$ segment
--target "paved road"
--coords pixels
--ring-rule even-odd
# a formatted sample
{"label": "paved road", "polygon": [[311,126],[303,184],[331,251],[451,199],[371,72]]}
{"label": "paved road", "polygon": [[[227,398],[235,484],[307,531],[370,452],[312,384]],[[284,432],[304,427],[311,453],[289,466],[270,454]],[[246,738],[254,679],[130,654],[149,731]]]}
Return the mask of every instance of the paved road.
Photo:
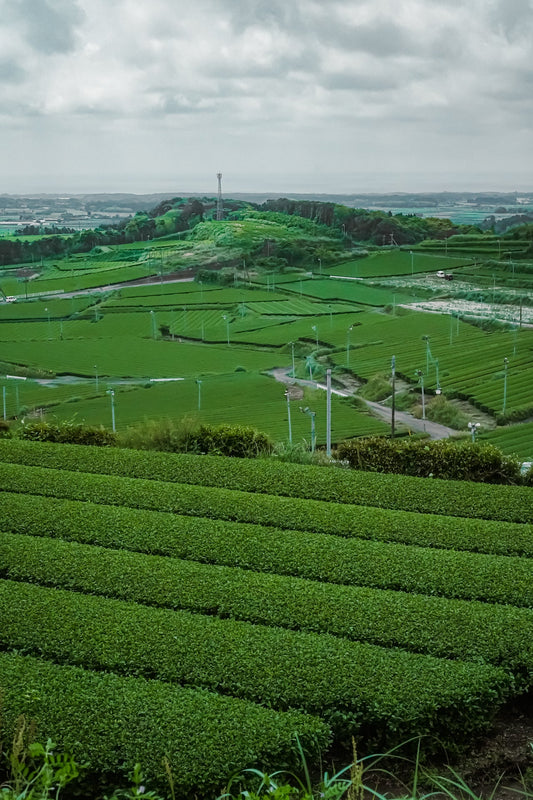
{"label": "paved road", "polygon": [[[396,411],[395,416],[396,425],[400,424],[412,431],[427,433],[431,439],[441,439],[456,435],[458,431],[443,425],[427,420],[418,419],[406,412]],[[315,381],[300,379],[293,379],[289,374],[291,368],[276,368],[270,372],[276,380],[286,384],[296,384],[326,391],[326,385]],[[366,403],[370,410],[390,424],[392,413],[391,409],[378,403],[362,399]],[[344,397],[358,396],[346,389],[342,390],[332,389],[332,393]]]}

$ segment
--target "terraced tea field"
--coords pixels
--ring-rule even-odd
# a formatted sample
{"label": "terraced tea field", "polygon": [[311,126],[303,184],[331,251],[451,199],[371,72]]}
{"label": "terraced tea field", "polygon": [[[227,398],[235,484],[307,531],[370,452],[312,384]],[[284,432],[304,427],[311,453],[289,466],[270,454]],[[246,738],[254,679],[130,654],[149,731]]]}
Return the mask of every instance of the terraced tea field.
{"label": "terraced tea field", "polygon": [[523,460],[533,460],[533,422],[526,422],[519,425],[503,427],[483,434],[479,437],[482,441],[486,441],[496,446],[506,454],[516,456]]}
{"label": "terraced tea field", "polygon": [[255,764],[290,763],[295,753],[295,733],[312,759],[332,741],[346,744],[356,735],[361,753],[426,733],[455,748],[487,728],[507,698],[530,688],[533,677],[533,489],[438,481],[278,463],[0,440],[0,645],[1,732],[7,735],[20,713],[36,720],[39,738],[50,736],[98,773],[141,762],[150,780],[164,781],[163,755],[169,760],[178,794],[214,791],[229,774]]}
{"label": "terraced tea field", "polygon": [[[469,402],[493,416],[521,420],[533,415],[531,355],[533,334],[526,326],[531,310],[526,300],[511,295],[513,320],[523,312],[524,329],[486,331],[466,322],[468,301],[464,298],[476,281],[504,317],[510,293],[528,289],[531,263],[511,256],[527,247],[527,240],[500,240],[492,235],[460,236],[394,249],[353,249],[361,257],[346,262],[338,237],[310,221],[250,214],[247,219],[203,222],[191,231],[152,241],[95,247],[91,252],[47,259],[44,265],[27,265],[21,274],[14,265],[2,272],[1,290],[19,297],[16,303],[0,303],[0,327],[3,417],[14,422],[36,416],[110,426],[110,389],[116,393],[118,429],[150,419],[197,415],[201,422],[243,421],[286,441],[288,430],[287,410],[283,409],[283,389],[266,373],[293,368],[297,380],[322,381],[326,369],[351,386],[389,372],[393,354],[399,377],[414,385],[416,371],[423,370],[426,390]],[[333,443],[345,437],[387,432],[383,423],[335,398],[333,420]],[[302,404],[317,412],[318,442],[323,444],[325,397],[306,388]],[[276,241],[287,256],[266,265],[246,255],[251,245],[269,257]],[[295,442],[309,441],[308,421],[298,412],[292,416]],[[154,283],[109,290],[109,285],[150,275]],[[192,276],[191,266],[204,269],[198,282],[175,279],[181,269]],[[220,283],[212,282],[211,268],[230,264]],[[314,252],[303,264],[297,250],[304,239]],[[450,282],[432,276],[440,270],[451,271],[462,279]],[[56,375],[61,381],[43,386],[32,379]],[[152,385],[152,380],[174,379],[171,386]],[[417,299],[424,302],[427,311],[413,311]],[[482,301],[480,312],[491,314],[491,305]]]}

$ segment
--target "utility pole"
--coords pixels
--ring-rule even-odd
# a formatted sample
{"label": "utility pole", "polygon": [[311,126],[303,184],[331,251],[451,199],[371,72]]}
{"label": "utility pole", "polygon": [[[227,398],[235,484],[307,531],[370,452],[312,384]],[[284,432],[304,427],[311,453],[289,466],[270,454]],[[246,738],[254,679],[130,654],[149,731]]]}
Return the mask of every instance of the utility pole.
{"label": "utility pole", "polygon": [[288,430],[289,444],[293,445],[292,444],[292,428],[291,421],[290,398],[290,393],[288,389],[285,391],[285,395],[287,404],[288,426]]}
{"label": "utility pole", "polygon": [[201,409],[201,390],[202,380],[198,379],[197,378],[196,382],[198,386],[198,411],[202,410]]}
{"label": "utility pole", "polygon": [[502,414],[505,415],[506,410],[507,390],[507,386],[508,366],[509,360],[506,356],[504,359],[504,384],[503,403]]}
{"label": "utility pole", "polygon": [[349,368],[350,354],[350,334],[353,329],[354,325],[352,325],[348,328],[347,333],[347,337],[346,356],[347,368]]}
{"label": "utility pole", "polygon": [[294,348],[295,344],[293,340],[291,343],[290,341],[291,346],[292,356],[292,378],[295,378],[295,357]]}
{"label": "utility pole", "polygon": [[393,439],[395,436],[395,356],[393,355],[391,360],[392,380],[392,396],[391,419],[391,438]]}
{"label": "utility pole", "polygon": [[453,309],[450,313],[450,346],[453,345]]}
{"label": "utility pole", "polygon": [[426,375],[430,374],[429,373],[430,348],[429,341],[430,338],[429,335],[425,335],[421,337],[426,343]]}
{"label": "utility pole", "polygon": [[424,375],[421,369],[416,370],[415,374],[419,379],[421,385],[422,403],[422,419],[425,420],[426,418],[425,405],[424,382]]}
{"label": "utility pole", "polygon": [[112,389],[108,391],[109,396],[110,394],[111,402],[112,425],[112,430],[114,434],[116,432],[115,419],[115,406],[114,399],[115,391]]}
{"label": "utility pole", "polygon": [[331,456],[331,369],[327,369],[326,375],[327,377],[327,409],[326,432],[326,453],[328,458],[332,457]]}

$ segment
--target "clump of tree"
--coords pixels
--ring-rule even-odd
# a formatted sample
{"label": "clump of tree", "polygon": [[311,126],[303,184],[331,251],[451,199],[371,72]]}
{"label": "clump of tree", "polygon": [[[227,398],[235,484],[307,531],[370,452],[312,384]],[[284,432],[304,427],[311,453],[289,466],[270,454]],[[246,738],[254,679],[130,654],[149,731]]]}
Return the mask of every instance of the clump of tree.
{"label": "clump of tree", "polygon": [[330,202],[295,200],[282,198],[275,200],[268,200],[261,206],[262,210],[297,216],[314,221],[314,223],[336,229],[339,234],[353,240],[381,245],[388,244],[393,241],[397,244],[414,244],[428,238],[443,239],[455,234],[473,230],[470,226],[456,225],[451,220],[428,217],[420,217],[415,214],[393,214],[389,211],[356,209]]}

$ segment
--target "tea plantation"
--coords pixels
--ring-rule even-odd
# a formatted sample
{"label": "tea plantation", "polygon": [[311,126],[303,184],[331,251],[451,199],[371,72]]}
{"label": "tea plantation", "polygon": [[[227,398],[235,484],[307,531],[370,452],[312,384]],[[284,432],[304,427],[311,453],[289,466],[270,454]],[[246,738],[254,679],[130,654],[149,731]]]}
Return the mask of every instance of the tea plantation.
{"label": "tea plantation", "polygon": [[437,739],[451,749],[468,744],[485,731],[504,702],[530,689],[533,675],[533,488],[440,481],[264,461],[5,440],[0,441],[0,691],[2,695],[1,735],[7,736],[21,713],[36,721],[39,739],[51,737],[98,774],[141,763],[151,781],[165,783],[164,757],[169,762],[178,796],[215,792],[232,773],[253,765],[291,764],[296,757],[297,739],[312,761],[331,746],[348,746],[355,735],[361,754],[426,733],[425,747],[432,749]]}

